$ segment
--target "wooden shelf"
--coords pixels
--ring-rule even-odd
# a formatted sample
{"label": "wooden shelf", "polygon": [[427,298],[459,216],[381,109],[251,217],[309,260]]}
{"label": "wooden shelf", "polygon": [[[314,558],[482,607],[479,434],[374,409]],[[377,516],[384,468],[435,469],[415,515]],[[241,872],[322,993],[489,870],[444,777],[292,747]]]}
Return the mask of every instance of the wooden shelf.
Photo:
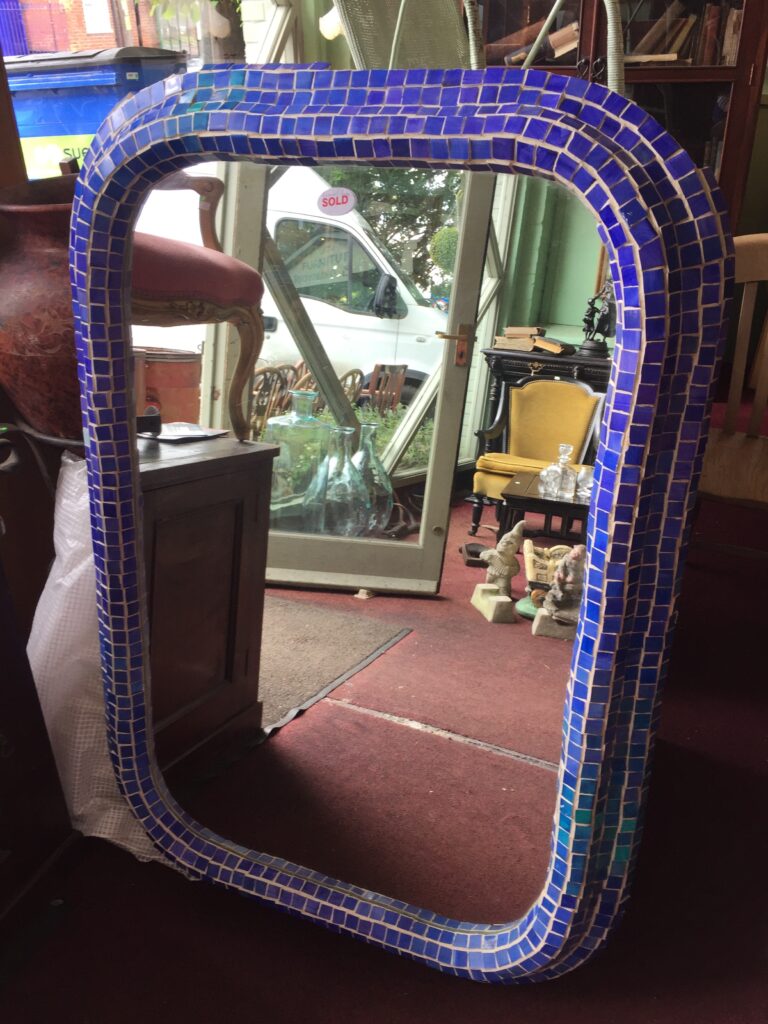
{"label": "wooden shelf", "polygon": [[650,64],[639,66],[625,66],[625,79],[627,83],[638,82],[675,82],[680,83],[703,82],[725,82],[736,83],[739,78],[739,69],[735,66],[697,66],[668,64],[662,63],[656,64]]}
{"label": "wooden shelf", "polygon": [[[764,0],[744,0],[743,19],[736,65],[703,65],[664,63],[627,65],[624,72],[629,94],[638,93],[634,98],[642,107],[647,102],[652,105],[659,96],[648,92],[647,86],[680,87],[679,104],[674,104],[675,94],[667,91],[652,113],[661,119],[664,107],[671,103],[675,108],[669,130],[687,137],[679,139],[699,161],[705,155],[719,167],[719,183],[729,206],[733,227],[737,230],[753,144],[768,49],[768,24]],[[566,75],[576,75],[606,84],[606,27],[604,6],[601,0],[581,0],[579,42],[571,65],[537,64],[538,69]],[[518,0],[486,0],[484,7],[485,42],[492,42],[522,26],[528,10],[533,18],[540,18],[547,4],[532,2],[524,5]],[[686,89],[720,85],[727,96],[728,110],[724,125],[713,108],[710,122],[702,115],[701,100],[685,96]],[[689,121],[681,109],[688,101],[692,115]],[[712,98],[712,90],[700,98],[709,102]],[[580,7],[575,3],[568,16]]]}

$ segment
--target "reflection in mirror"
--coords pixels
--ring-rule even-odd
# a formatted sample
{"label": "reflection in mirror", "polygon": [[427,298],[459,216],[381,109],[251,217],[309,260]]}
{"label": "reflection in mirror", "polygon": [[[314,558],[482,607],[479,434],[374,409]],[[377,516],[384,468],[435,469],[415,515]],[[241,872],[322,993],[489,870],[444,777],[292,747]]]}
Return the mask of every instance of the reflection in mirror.
{"label": "reflection in mirror", "polygon": [[[416,438],[410,440],[411,458],[405,462],[402,425],[407,409],[424,382],[439,374],[445,348],[437,333],[445,329],[453,263],[450,252],[435,252],[442,240],[457,232],[460,175],[454,172],[379,168],[343,165],[330,168],[291,167],[272,180],[267,199],[266,229],[276,246],[264,255],[283,270],[278,280],[268,278],[263,310],[275,320],[275,330],[266,334],[254,387],[253,437],[281,445],[273,473],[271,524],[275,530],[346,537],[397,537],[419,531],[419,517],[410,514],[425,487],[435,404],[423,411]],[[315,367],[329,363],[348,403],[348,418],[341,423]],[[399,473],[407,466],[411,471],[407,489],[400,484]],[[420,480],[415,473],[414,454],[420,445]],[[368,515],[355,515],[353,506],[368,504]],[[407,523],[403,517],[404,502],[409,508]]]}
{"label": "reflection in mirror", "polygon": [[580,347],[583,341],[583,320],[589,300],[603,287],[607,264],[593,215],[578,198],[558,183],[535,178],[519,179],[513,208],[510,213],[516,244],[507,269],[507,277],[501,303],[500,326],[535,326],[542,335],[565,344]]}
{"label": "reflection in mirror", "polygon": [[[423,383],[440,372],[445,345],[437,334],[445,330],[456,251],[461,175],[454,172],[341,165],[330,169],[284,168],[270,177],[264,233],[275,242],[262,258],[282,266],[281,280],[269,280],[262,304],[266,334],[251,384],[249,419],[252,438],[282,445],[274,470],[271,524],[277,530],[347,536],[402,537],[417,531],[434,428],[435,398],[425,408],[415,429],[411,417],[407,435],[402,429],[405,412]],[[134,322],[134,349],[141,358],[137,404],[162,405],[162,397],[154,382],[164,369],[167,380],[173,371],[190,383],[203,376],[205,324],[158,329]],[[149,193],[136,230],[191,244],[220,245],[216,227],[217,205],[203,195],[198,223],[195,191],[164,186]],[[364,464],[371,513],[363,526],[342,514],[319,515],[316,497],[339,457],[328,450],[339,450],[344,478],[352,476],[351,495],[357,486],[356,463]],[[339,424],[325,389],[313,373],[313,360],[329,362],[355,420],[367,429],[356,429],[348,441],[331,433]],[[210,407],[198,402],[192,386],[172,396],[166,387],[164,419],[199,422],[214,428]],[[211,165],[200,165],[188,176],[199,193],[210,183],[222,186]],[[408,486],[395,501],[399,479],[408,471]],[[239,203],[237,194],[224,196],[222,208]],[[286,304],[299,313],[282,315]]]}
{"label": "reflection in mirror", "polygon": [[[280,306],[268,290],[262,304],[269,330],[254,373],[251,423],[255,439],[281,447],[272,474],[270,525],[273,531],[357,539],[387,538],[412,543],[418,533],[432,447],[444,343],[436,334],[446,329],[457,243],[456,208],[463,193],[459,174],[339,167],[328,182],[313,168],[291,168],[278,177],[269,194],[266,222],[295,292],[288,300],[303,307],[360,422],[359,438],[336,420],[304,359]],[[523,298],[531,250],[537,251],[536,271],[541,279],[528,284],[528,306],[519,320],[542,325],[543,337],[574,337],[599,265],[600,246],[594,220],[560,185],[533,180],[521,183],[498,222],[503,247],[514,237],[492,333],[502,335]],[[263,710],[259,728],[270,733],[354,669],[355,653],[338,660],[339,635],[332,627],[335,608],[285,589],[267,594],[255,696]],[[528,622],[520,624],[515,646],[530,653],[516,674],[521,701],[540,686],[543,673],[532,665],[545,657],[552,701],[531,732],[500,741],[506,756],[540,757],[539,778],[546,789],[538,807],[545,821],[555,807],[551,788],[559,741],[559,716],[570,657],[568,642],[532,638]],[[155,704],[159,742],[186,706],[170,701],[168,688],[192,692],[198,717],[216,686],[232,685],[209,654],[210,641],[187,640],[189,657],[181,672],[163,652],[172,650],[178,630],[153,611]],[[485,570],[462,565],[456,549],[467,540],[468,508],[458,497],[451,512],[449,566],[437,619],[477,633],[480,623],[468,602],[475,585],[485,579]],[[200,241],[193,192],[153,191],[142,212],[139,229]],[[245,820],[253,810],[248,787],[222,778],[220,792],[239,792],[240,811],[229,821],[204,807],[205,795],[183,790],[187,805],[242,843],[258,842]],[[533,513],[529,518],[529,561],[568,532],[559,518]],[[226,589],[217,567],[210,565],[203,594],[189,576],[181,588],[213,617]],[[422,626],[423,603],[398,604],[398,625],[421,643],[432,643],[432,634]],[[480,632],[453,652],[454,671],[469,678],[476,672],[484,641]],[[557,446],[534,409],[519,425],[528,433],[544,437],[542,467],[555,458]],[[354,210],[332,216],[322,212],[322,198],[331,184],[353,198]],[[489,550],[512,523],[499,506],[499,516],[487,513],[482,539]],[[527,598],[531,576],[521,543],[512,593],[516,602]],[[371,195],[396,195],[404,208],[421,211],[421,234],[381,199],[365,200]],[[376,294],[386,280],[393,281],[394,318],[375,315]],[[188,599],[179,592],[174,601],[174,618],[187,635],[195,636]],[[366,623],[360,603],[346,599],[343,629],[354,634]],[[489,377],[479,371],[489,364],[477,345],[470,386],[488,391]],[[483,669],[485,687],[503,686],[504,666]],[[537,572],[534,599],[540,608],[552,577]],[[586,527],[586,512],[567,525],[578,540]],[[362,866],[356,878],[362,884],[382,884]],[[310,608],[316,608],[324,627],[314,635]],[[494,716],[495,700],[486,698],[480,717]],[[593,446],[578,452],[580,463],[594,460]],[[171,560],[171,536],[156,537]],[[153,332],[161,349],[172,330]],[[541,823],[538,811],[522,827],[537,829]],[[386,365],[404,363],[398,377]],[[328,863],[322,850],[311,866]],[[183,771],[180,765],[173,774],[175,790]],[[437,903],[435,909],[450,912],[457,907]],[[355,686],[365,686],[365,674],[357,676]],[[297,639],[313,636],[311,648]]]}
{"label": "reflection in mirror", "polygon": [[[289,280],[280,300],[303,310],[360,424],[360,432],[338,423],[310,369],[314,351],[267,287],[262,306],[269,328],[253,377],[250,422],[254,439],[280,446],[272,471],[270,526],[273,531],[351,539],[413,540],[419,529],[432,445],[444,349],[441,338],[451,301],[462,178],[456,173],[341,166],[325,174],[302,166],[283,171],[268,192],[266,224]],[[551,367],[537,378],[573,377],[584,311],[603,267],[595,219],[561,184],[523,178],[498,223],[508,255],[489,352],[475,351],[473,386],[491,394],[487,416],[475,429],[503,419],[504,430],[483,447],[487,459],[522,451],[545,474],[563,442],[574,441],[577,472],[594,462],[600,406],[595,397],[576,441],[565,417],[566,398],[533,402],[511,419],[516,385],[529,379],[532,360],[552,359]],[[540,627],[535,638],[528,621],[546,606],[560,560],[585,536],[589,494],[545,495],[530,461],[503,481],[530,479],[531,506],[492,491],[481,537],[487,552],[523,517],[527,535],[518,542],[511,593],[524,620],[518,627],[516,684],[523,706],[541,683],[543,659],[553,699],[520,733],[497,744],[507,757],[539,757],[536,786],[544,785],[536,814],[529,807],[523,828],[536,830],[555,808],[550,787],[559,741],[559,718],[575,626]],[[227,580],[213,563],[206,568],[204,589],[184,573],[176,521],[171,532],[157,532],[153,545],[176,575],[173,624],[157,611],[166,605],[162,571],[151,584],[156,731],[162,749],[193,703],[198,717],[218,687],[234,688],[224,645],[217,651],[194,627],[189,594],[211,622],[226,603]],[[267,594],[260,657],[251,696],[264,709],[258,727],[270,734],[343,681],[357,654],[338,658],[339,632],[333,628],[335,609],[292,590]],[[201,245],[194,191],[153,190],[143,209],[138,229]],[[223,776],[218,792],[237,796],[238,810],[229,816],[206,804],[206,792],[182,788],[188,808],[243,844],[258,842],[246,819],[256,812],[247,787]],[[442,617],[477,631],[468,599],[488,568],[459,567],[454,539],[447,556],[453,567],[443,589]],[[164,330],[148,328],[146,362],[194,357],[182,332],[205,330],[198,325]],[[480,634],[454,651],[454,671],[470,679],[483,655]],[[398,625],[422,642],[431,641],[419,602],[400,605]],[[328,215],[321,203],[330,186],[342,190],[354,209]],[[451,538],[467,540],[467,507],[456,501],[451,517]],[[514,350],[515,324],[536,324],[535,348]],[[355,635],[366,620],[349,600],[340,630]],[[392,283],[392,317],[376,313],[377,295]],[[189,637],[184,665],[173,664],[179,625]],[[322,817],[309,789],[294,794],[309,814]],[[484,669],[485,686],[505,686],[501,667]],[[242,735],[258,736],[253,713],[240,711]],[[355,880],[372,888],[382,882],[362,864]],[[611,361],[605,359],[596,393],[604,393]],[[333,864],[321,847],[309,866]],[[550,382],[550,387],[581,393],[570,381]],[[495,700],[487,696],[481,718],[494,714]],[[179,765],[172,776],[176,788],[185,774]],[[167,406],[167,394],[146,396]],[[354,679],[358,690],[365,685],[365,672]],[[247,776],[251,762],[245,758],[239,771]],[[450,901],[435,910],[456,913]],[[315,634],[311,608],[322,625]],[[181,537],[190,544],[195,534],[188,529]],[[387,888],[398,893],[396,880],[387,879]],[[379,197],[398,196],[398,207]],[[183,703],[172,697],[185,689]]]}
{"label": "reflection in mirror", "polygon": [[[531,178],[518,181],[505,226],[511,240],[505,278],[498,292],[498,318],[492,338],[482,354],[491,376],[485,417],[477,431],[481,447],[474,468],[472,502],[474,506],[472,532],[498,530],[502,534],[522,520],[528,520],[526,547],[531,548],[532,538],[547,537],[559,545],[585,542],[590,491],[587,485],[596,456],[602,406],[609,380],[611,350],[616,321],[602,311],[608,308],[607,260],[594,217],[571,192],[554,182]],[[572,469],[560,470],[563,446],[567,448]],[[537,587],[536,606],[540,608],[547,585]],[[565,484],[581,475],[580,491]],[[535,614],[530,601],[524,607],[525,614]]]}
{"label": "reflection in mirror", "polygon": [[[706,394],[722,332],[722,304],[730,270],[719,196],[682,151],[638,109],[605,89],[538,73],[441,71],[343,72],[289,68],[225,69],[169,84],[166,95],[146,91],[108,125],[92,152],[75,209],[77,230],[74,273],[84,374],[100,606],[107,636],[102,647],[112,754],[126,800],[156,845],[195,877],[207,878],[447,971],[478,980],[510,981],[551,977],[577,966],[603,944],[626,898],[637,842],[657,701],[674,614],[683,531],[706,418]],[[513,170],[559,178],[585,197],[601,221],[601,239],[609,248],[620,319],[604,428],[601,433],[588,535],[587,599],[581,606],[565,711],[552,838],[544,885],[500,924],[479,924],[470,916],[452,919],[409,902],[410,892],[391,898],[225,839],[199,824],[170,798],[156,765],[148,732],[145,607],[133,472],[136,461],[131,430],[114,412],[124,409],[123,265],[100,276],[89,262],[123,247],[100,219],[109,206],[118,222],[144,194],[153,153],[173,170],[192,162],[198,152],[252,155],[275,151],[288,164],[307,144],[323,163],[358,145],[403,165],[423,158],[439,167]],[[305,110],[312,111],[313,90],[359,90],[357,101],[374,100],[373,84],[383,87],[375,102],[396,103],[384,138],[373,118],[345,128],[352,137],[320,138],[323,119],[261,116],[258,131],[241,107],[243,92],[257,104],[268,88],[304,89]],[[472,329],[467,306],[456,321],[462,288],[453,287],[443,366],[460,368]],[[266,525],[266,503],[231,513],[218,482],[205,493],[226,527],[245,522]],[[407,82],[442,114],[410,129],[398,107]],[[318,765],[297,777],[284,750],[284,779],[302,792],[324,782]],[[463,89],[479,103],[476,115],[456,124],[455,101]],[[333,754],[341,736],[360,732],[348,719],[348,730],[331,721],[322,750]],[[457,267],[476,223],[464,215],[458,242]],[[439,432],[446,390],[461,381],[445,374],[435,422]],[[308,368],[335,392],[342,387],[319,363]],[[483,174],[466,179],[465,214],[473,191],[485,188]],[[109,359],[101,351],[105,308],[109,313]],[[136,139],[148,123],[157,124],[157,137],[149,130],[140,156]],[[377,864],[363,844],[353,863]],[[672,355],[677,361],[673,379],[661,373]],[[247,458],[274,451],[241,446]],[[669,268],[682,265],[689,271],[678,281]],[[667,209],[663,190],[672,190],[676,205]],[[334,409],[346,429],[344,402]],[[121,186],[126,179],[139,183],[129,194]],[[373,772],[380,760],[375,755],[365,763]]]}

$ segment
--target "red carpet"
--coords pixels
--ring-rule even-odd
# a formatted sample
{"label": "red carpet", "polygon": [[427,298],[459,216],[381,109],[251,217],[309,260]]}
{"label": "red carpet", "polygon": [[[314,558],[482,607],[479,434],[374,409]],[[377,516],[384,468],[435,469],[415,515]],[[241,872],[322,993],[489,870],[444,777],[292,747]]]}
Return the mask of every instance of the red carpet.
{"label": "red carpet", "polygon": [[[14,937],[0,1007],[3,1024],[156,1024],[179,1020],[208,1024],[244,1019],[262,1024],[509,1024],[764,1024],[768,1016],[765,865],[768,853],[764,813],[768,756],[764,649],[767,558],[712,549],[706,527],[717,524],[716,540],[733,541],[719,529],[721,511],[704,507],[686,576],[651,788],[647,824],[632,899],[624,921],[607,948],[588,965],[555,982],[526,987],[491,988],[452,979],[203,884],[193,884],[159,865],[142,865],[100,841],[83,842],[41,887],[42,910]],[[501,753],[411,728],[327,699],[186,801],[214,827],[356,881],[448,912],[488,919],[507,918],[530,903],[546,863],[554,774]],[[450,538],[443,598],[436,600],[377,599],[366,604],[344,595],[296,596],[383,617],[410,609],[417,636],[401,643],[333,696],[422,721],[438,720],[454,732],[517,745],[525,753],[555,748],[546,720],[559,729],[559,698],[541,673],[567,670],[568,644],[532,641],[525,626],[498,627],[508,638],[489,656],[490,633],[466,611],[466,598],[479,573],[460,565]],[[744,534],[764,544],[768,521],[740,519]],[[498,721],[509,699],[511,686],[516,724]],[[460,672],[460,661],[485,657],[476,672]]]}
{"label": "red carpet", "polygon": [[[359,608],[359,612],[412,625],[413,633],[334,692],[334,698],[423,722],[449,731],[557,763],[559,756],[562,713],[572,646],[564,641],[532,637],[529,623],[494,625],[485,621],[469,602],[475,584],[486,579],[483,569],[467,568],[457,550],[467,539],[472,507],[462,503],[453,508],[439,598],[417,599],[383,595],[369,601],[360,601],[346,593],[291,592],[291,597],[345,610]],[[523,597],[526,580],[522,571],[512,582],[513,597]],[[482,530],[477,540],[490,546],[494,543],[493,534]]]}
{"label": "red carpet", "polygon": [[184,804],[209,827],[245,845],[279,855],[353,883],[458,918],[482,921],[509,920],[527,910],[541,890],[547,865],[549,836],[555,797],[556,773],[474,747],[365,715],[326,698]]}

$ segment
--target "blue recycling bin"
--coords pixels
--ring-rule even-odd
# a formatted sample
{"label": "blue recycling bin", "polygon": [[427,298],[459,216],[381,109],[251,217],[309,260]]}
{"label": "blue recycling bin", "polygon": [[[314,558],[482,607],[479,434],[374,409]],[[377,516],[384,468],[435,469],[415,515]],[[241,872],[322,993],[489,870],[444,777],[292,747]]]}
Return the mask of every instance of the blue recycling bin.
{"label": "blue recycling bin", "polygon": [[75,158],[81,161],[95,133],[108,114],[122,98],[172,74],[186,70],[186,55],[175,51],[144,47],[124,47],[113,49],[43,54],[4,58],[7,76],[29,178],[58,176],[60,160]]}

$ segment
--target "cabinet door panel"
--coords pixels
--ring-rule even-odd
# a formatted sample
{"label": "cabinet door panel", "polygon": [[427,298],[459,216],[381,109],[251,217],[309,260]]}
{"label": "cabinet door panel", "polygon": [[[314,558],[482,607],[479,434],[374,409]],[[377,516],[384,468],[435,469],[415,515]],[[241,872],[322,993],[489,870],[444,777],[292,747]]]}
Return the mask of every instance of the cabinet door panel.
{"label": "cabinet door panel", "polygon": [[731,84],[724,82],[683,81],[671,82],[631,82],[627,87],[627,95],[656,118],[687,151],[698,165],[710,167],[719,176],[724,153],[724,147],[732,89]]}
{"label": "cabinet door panel", "polygon": [[674,64],[680,67],[736,66],[743,27],[744,8],[740,0],[645,0],[641,4],[626,0],[621,6],[622,20],[628,65]]}
{"label": "cabinet door panel", "polygon": [[232,501],[157,519],[154,528],[153,544],[155,553],[151,586],[151,651],[153,676],[163,679],[163,687],[156,689],[154,703],[158,730],[189,705],[213,695],[223,686],[231,685],[237,681],[234,620],[240,564],[240,521],[242,517],[242,501]]}
{"label": "cabinet door panel", "polygon": [[[258,680],[271,457],[235,447],[228,440],[210,449],[209,457],[196,460],[167,456],[143,473],[145,557],[149,604],[151,687],[156,740],[160,765],[168,765],[247,712],[249,725],[259,726]],[[228,462],[215,458],[220,451]]]}
{"label": "cabinet door panel", "polygon": [[0,688],[0,919],[33,882],[47,861],[59,851],[72,835],[69,817],[25,649],[24,640],[16,624],[15,613],[3,569],[0,562],[0,663],[2,667],[2,684]]}

